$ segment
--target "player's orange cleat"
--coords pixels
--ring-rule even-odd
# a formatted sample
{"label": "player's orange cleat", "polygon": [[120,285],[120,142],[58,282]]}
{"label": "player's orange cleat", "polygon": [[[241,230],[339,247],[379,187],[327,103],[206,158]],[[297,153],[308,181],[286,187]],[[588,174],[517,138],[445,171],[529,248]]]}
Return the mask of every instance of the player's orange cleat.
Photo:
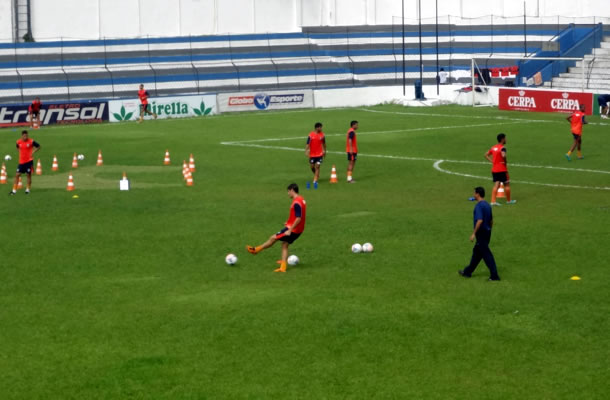
{"label": "player's orange cleat", "polygon": [[274,270],[274,272],[286,272],[286,264],[285,262],[281,262],[280,267]]}
{"label": "player's orange cleat", "polygon": [[246,244],[246,248],[248,252],[252,254],[256,254],[261,250],[256,247],[247,245]]}

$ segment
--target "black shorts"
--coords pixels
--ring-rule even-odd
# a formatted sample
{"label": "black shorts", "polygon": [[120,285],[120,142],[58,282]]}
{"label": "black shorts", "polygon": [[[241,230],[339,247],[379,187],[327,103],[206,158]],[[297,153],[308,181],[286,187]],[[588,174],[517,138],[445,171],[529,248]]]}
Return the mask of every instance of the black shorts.
{"label": "black shorts", "polygon": [[20,164],[18,165],[17,172],[23,174],[31,174],[33,169],[33,160],[26,163]]}
{"label": "black shorts", "polygon": [[509,183],[510,181],[509,177],[508,172],[492,172],[493,182]]}
{"label": "black shorts", "polygon": [[291,244],[296,240],[298,239],[301,234],[292,232],[289,236],[284,235],[286,234],[284,233],[288,231],[288,228],[284,228],[278,232],[275,236],[277,240]]}
{"label": "black shorts", "polygon": [[140,111],[141,113],[150,112],[150,105],[148,104],[141,104],[140,107]]}
{"label": "black shorts", "polygon": [[31,111],[31,113],[32,117],[38,117],[40,113],[40,110],[36,111]]}
{"label": "black shorts", "polygon": [[571,133],[573,134],[573,138],[576,140],[580,140],[582,139],[582,135]]}
{"label": "black shorts", "polygon": [[357,153],[347,153],[347,157],[348,161],[356,161],[357,159]]}
{"label": "black shorts", "polygon": [[318,164],[322,164],[323,160],[323,157],[310,157],[309,161],[311,165]]}

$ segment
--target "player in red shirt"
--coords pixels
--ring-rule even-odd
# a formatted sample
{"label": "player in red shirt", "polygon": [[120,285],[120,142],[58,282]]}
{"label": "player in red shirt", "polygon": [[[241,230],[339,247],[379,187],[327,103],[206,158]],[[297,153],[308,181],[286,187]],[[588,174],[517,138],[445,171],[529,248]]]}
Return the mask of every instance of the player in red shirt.
{"label": "player in red shirt", "polygon": [[140,88],[138,92],[138,96],[141,102],[140,109],[140,117],[138,121],[140,123],[142,122],[145,114],[152,115],[155,119],[157,118],[157,114],[150,111],[150,107],[148,103],[148,101],[149,93],[144,89],[144,85],[140,83]]}
{"label": "player in red shirt", "polygon": [[326,153],[326,145],[324,133],[322,131],[322,123],[319,122],[315,124],[315,130],[311,132],[308,137],[305,152],[309,159],[310,167],[313,174],[314,174],[313,185],[317,190],[321,164]]}
{"label": "player in red shirt", "polygon": [[499,133],[497,137],[498,144],[492,146],[490,150],[485,154],[485,158],[492,163],[492,174],[494,185],[492,190],[491,203],[492,206],[499,206],[500,204],[496,202],[497,193],[502,182],[504,185],[505,193],[507,201],[507,204],[515,204],[517,200],[511,200],[511,194],[509,174],[507,169],[506,150],[505,146],[506,142],[506,135],[503,133]]}
{"label": "player in red shirt", "polygon": [[21,139],[17,141],[16,146],[19,151],[19,164],[16,173],[12,191],[8,194],[12,195],[16,194],[19,179],[22,174],[28,174],[26,190],[25,193],[28,194],[30,193],[32,177],[33,163],[33,154],[40,149],[40,145],[32,139],[28,137],[28,131],[23,129]]}
{"label": "player in red shirt", "polygon": [[358,121],[351,121],[350,128],[347,133],[346,142],[346,149],[348,162],[347,175],[347,183],[354,183],[353,176],[353,172],[357,158],[358,149],[356,136],[356,132],[358,128]]}
{"label": "player in red shirt", "polygon": [[574,141],[569,151],[565,155],[567,160],[571,162],[571,154],[577,147],[578,151],[578,159],[583,159],[584,158],[581,151],[582,137],[582,133],[583,125],[588,123],[585,119],[585,105],[580,105],[580,110],[575,112],[570,115],[567,119],[571,124],[571,131],[573,135]]}
{"label": "player in red shirt", "polygon": [[37,126],[40,127],[40,118],[41,102],[39,97],[36,97],[30,105],[29,104],[28,110],[30,125],[31,128],[34,128],[34,121],[36,121]]}
{"label": "player in red shirt", "polygon": [[299,195],[299,189],[297,183],[292,183],[287,188],[288,194],[292,201],[290,209],[289,217],[285,224],[285,227],[277,233],[273,235],[265,242],[258,246],[246,246],[247,251],[252,254],[256,254],[274,245],[278,240],[282,242],[282,257],[280,262],[280,267],[275,270],[275,272],[286,272],[289,246],[301,235],[305,228],[306,216],[306,202],[303,197]]}

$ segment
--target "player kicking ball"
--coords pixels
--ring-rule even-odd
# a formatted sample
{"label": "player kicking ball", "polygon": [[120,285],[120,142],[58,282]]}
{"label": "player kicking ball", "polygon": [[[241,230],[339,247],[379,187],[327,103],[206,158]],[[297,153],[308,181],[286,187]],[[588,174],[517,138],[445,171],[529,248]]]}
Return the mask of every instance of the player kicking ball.
{"label": "player kicking ball", "polygon": [[14,180],[13,188],[9,195],[16,195],[19,180],[22,174],[27,174],[27,184],[25,194],[29,194],[30,192],[32,180],[33,160],[33,154],[37,152],[40,148],[40,145],[32,139],[28,137],[28,131],[23,129],[21,139],[17,140],[16,146],[19,151],[19,162],[16,174]]}
{"label": "player kicking ball", "polygon": [[317,190],[320,173],[320,168],[327,151],[324,133],[322,131],[322,123],[318,122],[314,126],[314,131],[310,132],[307,141],[305,152],[308,157],[311,170],[314,175],[313,184],[315,189]]}
{"label": "player kicking ball", "polygon": [[278,241],[282,241],[282,248],[280,266],[274,272],[286,272],[289,246],[300,237],[305,228],[306,214],[306,202],[303,197],[299,195],[299,189],[297,183],[292,183],[287,188],[288,194],[292,201],[290,209],[289,217],[285,224],[285,227],[277,233],[273,235],[265,242],[258,246],[246,246],[247,251],[253,254],[257,254],[262,251],[273,246]]}

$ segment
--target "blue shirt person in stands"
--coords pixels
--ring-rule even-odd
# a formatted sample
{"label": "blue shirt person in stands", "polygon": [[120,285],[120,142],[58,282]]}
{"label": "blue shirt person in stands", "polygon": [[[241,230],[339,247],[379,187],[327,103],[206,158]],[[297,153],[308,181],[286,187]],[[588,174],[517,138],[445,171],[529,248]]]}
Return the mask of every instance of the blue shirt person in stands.
{"label": "blue shirt person in stands", "polygon": [[489,247],[493,222],[492,210],[490,204],[484,200],[485,195],[485,191],[483,187],[476,187],[474,190],[474,197],[477,202],[474,209],[473,216],[473,220],[474,230],[470,237],[471,242],[476,240],[470,263],[465,269],[458,271],[460,275],[466,278],[470,278],[480,262],[483,259],[490,272],[489,281],[499,281],[500,279],[497,270],[496,264],[492,253]]}

